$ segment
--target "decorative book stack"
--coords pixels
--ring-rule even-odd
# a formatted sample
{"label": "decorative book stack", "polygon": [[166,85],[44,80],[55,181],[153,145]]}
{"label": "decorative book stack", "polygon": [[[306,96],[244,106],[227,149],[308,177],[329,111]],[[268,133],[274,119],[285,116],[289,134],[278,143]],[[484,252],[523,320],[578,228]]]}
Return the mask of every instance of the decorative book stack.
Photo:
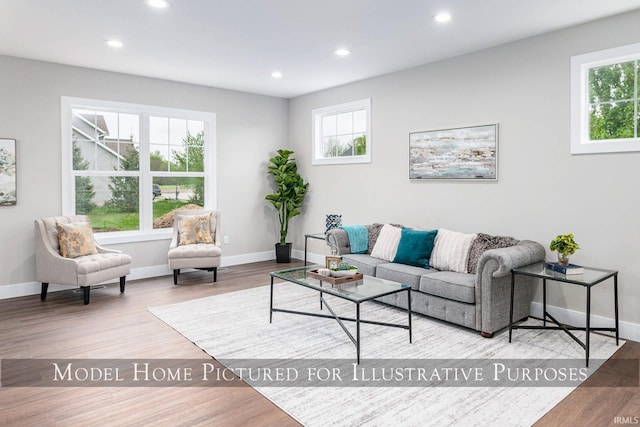
{"label": "decorative book stack", "polygon": [[584,267],[574,264],[562,265],[556,262],[546,262],[546,269],[550,270],[567,275],[571,275],[582,274],[584,273]]}

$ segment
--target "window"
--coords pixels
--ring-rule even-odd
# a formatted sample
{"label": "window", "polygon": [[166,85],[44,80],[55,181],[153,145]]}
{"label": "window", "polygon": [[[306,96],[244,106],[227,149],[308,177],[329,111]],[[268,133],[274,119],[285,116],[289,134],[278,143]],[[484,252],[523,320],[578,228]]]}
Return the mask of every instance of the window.
{"label": "window", "polygon": [[366,99],[358,101],[312,110],[313,136],[313,155],[312,164],[370,163],[371,159],[371,99]]}
{"label": "window", "polygon": [[571,152],[575,154],[586,153],[640,151],[640,117],[639,112],[640,82],[640,44],[636,44],[572,57],[572,103]]}
{"label": "window", "polygon": [[215,206],[215,114],[211,113],[93,100],[62,97],[62,127],[63,215],[83,214],[88,216],[100,242],[109,243],[166,238],[171,234],[172,223],[166,214],[187,204],[193,204],[208,208]]}

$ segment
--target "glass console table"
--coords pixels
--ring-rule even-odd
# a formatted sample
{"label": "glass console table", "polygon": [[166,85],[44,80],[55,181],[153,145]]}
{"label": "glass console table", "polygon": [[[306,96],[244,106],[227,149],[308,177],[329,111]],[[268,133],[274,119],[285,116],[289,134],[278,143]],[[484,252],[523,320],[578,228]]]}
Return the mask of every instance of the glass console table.
{"label": "glass console table", "polygon": [[321,240],[325,240],[325,233],[314,233],[310,234],[305,234],[305,238],[304,259],[304,264],[306,267],[307,263],[307,246],[308,240],[309,238],[314,239]]}
{"label": "glass console table", "polygon": [[[511,289],[509,331],[509,343],[512,338],[512,329],[546,329],[563,330],[585,350],[586,366],[588,367],[589,359],[590,331],[599,331],[615,332],[616,344],[619,344],[618,292],[618,271],[586,267],[583,274],[567,275],[546,269],[545,263],[541,262],[511,270]],[[586,327],[578,327],[563,325],[547,312],[546,299],[547,279],[565,284],[583,286],[586,290]],[[518,325],[514,324],[513,316],[515,278],[519,275],[527,276],[542,279],[543,285],[543,326]],[[592,287],[604,281],[613,277],[615,328],[590,327],[591,308],[591,291]],[[585,331],[585,342],[581,340],[572,333],[573,330]],[[546,326],[548,318],[555,326]]]}

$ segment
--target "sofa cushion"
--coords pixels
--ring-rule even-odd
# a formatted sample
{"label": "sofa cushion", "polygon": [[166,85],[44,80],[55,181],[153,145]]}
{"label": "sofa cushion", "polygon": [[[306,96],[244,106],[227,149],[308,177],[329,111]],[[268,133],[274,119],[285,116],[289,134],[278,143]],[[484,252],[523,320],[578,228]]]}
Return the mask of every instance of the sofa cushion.
{"label": "sofa cushion", "polygon": [[220,257],[222,252],[221,248],[215,244],[197,243],[199,244],[180,245],[167,251],[170,259],[213,258]]}
{"label": "sofa cushion", "polygon": [[441,270],[465,273],[467,272],[467,264],[469,249],[477,234],[466,234],[445,229],[439,229],[436,238],[435,245],[430,262],[431,267]]}
{"label": "sofa cushion", "polygon": [[425,293],[453,300],[472,304],[475,303],[475,282],[476,276],[472,274],[452,272],[450,271],[441,271],[430,274],[426,274],[422,276],[420,281],[419,290]]}
{"label": "sofa cushion", "polygon": [[434,246],[437,230],[417,230],[405,228],[401,232],[401,237],[396,254],[393,260],[394,263],[399,263],[429,269],[429,262]]}
{"label": "sofa cushion", "polygon": [[348,254],[342,256],[342,260],[348,264],[357,266],[359,273],[370,276],[376,276],[377,265],[378,266],[382,264],[387,263],[387,261],[372,257],[372,256],[364,254]]}
{"label": "sofa cushion", "polygon": [[89,274],[107,270],[105,269],[115,268],[126,265],[131,264],[132,258],[130,255],[121,253],[102,253],[96,254],[79,257],[74,259],[77,266],[77,270],[78,274]]}
{"label": "sofa cushion", "polygon": [[512,237],[502,236],[494,236],[482,233],[478,233],[476,238],[471,245],[468,256],[467,267],[469,273],[477,274],[478,261],[483,253],[488,250],[508,247],[516,245],[519,241]]}
{"label": "sofa cushion", "polygon": [[385,263],[378,266],[376,272],[376,277],[379,278],[393,281],[408,285],[410,285],[413,290],[419,290],[421,277],[424,275],[429,275],[437,272],[437,270],[429,270],[419,267],[395,263]]}
{"label": "sofa cushion", "polygon": [[382,228],[370,256],[391,262],[395,257],[400,240],[402,231],[402,229],[393,226],[389,224],[385,224]]}

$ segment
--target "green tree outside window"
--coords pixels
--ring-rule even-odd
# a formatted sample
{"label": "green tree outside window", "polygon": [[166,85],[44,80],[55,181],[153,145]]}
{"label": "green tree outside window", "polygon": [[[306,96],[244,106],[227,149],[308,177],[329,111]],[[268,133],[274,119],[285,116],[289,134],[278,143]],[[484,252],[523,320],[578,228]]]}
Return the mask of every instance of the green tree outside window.
{"label": "green tree outside window", "polygon": [[589,116],[590,120],[589,130],[590,140],[594,141],[598,140],[621,139],[637,138],[639,121],[637,114],[638,110],[639,78],[639,61],[630,61],[599,67],[590,68],[588,77],[590,112]]}

